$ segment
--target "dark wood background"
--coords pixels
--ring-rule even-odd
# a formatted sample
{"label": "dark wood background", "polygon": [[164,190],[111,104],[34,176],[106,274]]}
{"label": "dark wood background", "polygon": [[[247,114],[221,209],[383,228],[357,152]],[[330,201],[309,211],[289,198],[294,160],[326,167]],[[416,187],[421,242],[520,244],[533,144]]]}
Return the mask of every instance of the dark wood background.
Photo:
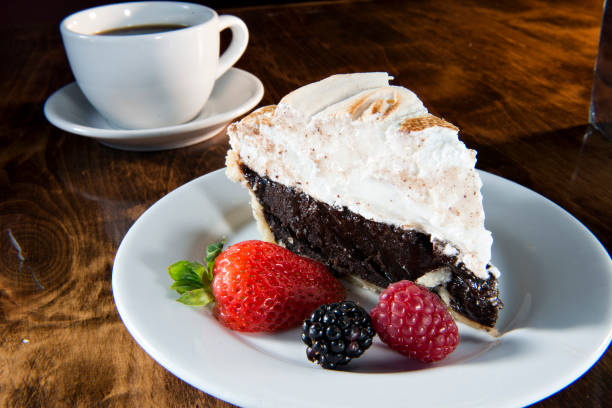
{"label": "dark wood background", "polygon": [[[136,345],[119,320],[112,298],[110,279],[115,251],[128,228],[144,210],[173,189],[203,174],[222,167],[228,144],[224,134],[192,147],[160,152],[143,153],[115,150],[55,128],[43,118],[42,104],[53,91],[73,81],[59,36],[58,24],[62,17],[93,2],[4,2],[1,7],[0,46],[0,191],[0,381],[0,405],[12,407],[63,406],[113,406],[226,407],[230,406],[185,384],[157,364]],[[265,85],[263,104],[276,103],[283,95],[301,85],[338,72],[387,71],[397,78],[394,82],[414,90],[432,111],[460,127],[465,144],[478,150],[478,167],[529,187],[556,202],[583,222],[609,251],[612,240],[612,142],[588,127],[588,109],[602,8],[601,0],[548,2],[541,0],[448,2],[440,0],[417,1],[349,1],[256,5],[250,2],[214,2],[220,12],[238,15],[246,22],[252,34],[248,50],[236,66],[256,74]],[[538,407],[606,407],[612,399],[612,357],[609,351],[590,371],[570,386],[540,403]]]}

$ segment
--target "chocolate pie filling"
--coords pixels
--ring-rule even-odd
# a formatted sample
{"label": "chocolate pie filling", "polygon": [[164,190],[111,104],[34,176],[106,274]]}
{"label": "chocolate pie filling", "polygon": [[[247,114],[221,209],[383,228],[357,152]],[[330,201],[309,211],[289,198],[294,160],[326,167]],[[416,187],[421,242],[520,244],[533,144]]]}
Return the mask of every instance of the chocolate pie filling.
{"label": "chocolate pie filling", "polygon": [[452,272],[450,281],[444,284],[451,297],[451,307],[459,313],[485,326],[494,327],[499,311],[504,306],[500,300],[496,279],[492,276],[485,280],[479,278],[467,271],[462,263],[456,265],[456,257],[449,257],[434,248],[429,235],[413,230],[404,230],[391,225],[369,220],[344,208],[336,208],[314,199],[306,194],[263,177],[242,164],[241,169],[251,188],[263,208],[264,216],[277,242],[282,242],[288,249],[326,264],[334,273],[352,275],[383,288],[394,282],[405,279],[414,281],[429,271],[446,265]]}

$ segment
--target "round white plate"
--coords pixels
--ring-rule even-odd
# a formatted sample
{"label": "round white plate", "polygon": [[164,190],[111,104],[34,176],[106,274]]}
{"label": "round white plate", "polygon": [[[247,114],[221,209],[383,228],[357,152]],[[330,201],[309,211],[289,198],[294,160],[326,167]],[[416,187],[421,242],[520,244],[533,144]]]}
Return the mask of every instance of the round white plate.
{"label": "round white plate", "polygon": [[142,151],[162,150],[183,147],[204,141],[219,133],[233,119],[247,112],[258,104],[262,98],[264,90],[263,85],[259,79],[246,71],[236,68],[232,68],[217,80],[210,97],[203,109],[195,119],[183,124],[159,128],[131,130],[114,128],[99,114],[87,100],[76,83],[72,83],[63,87],[49,97],[44,106],[44,113],[48,120],[57,127],[68,132],[93,138],[104,144],[118,149]]}
{"label": "round white plate", "polygon": [[[298,328],[277,334],[241,334],[225,329],[212,317],[209,309],[193,309],[176,302],[177,295],[171,291],[167,266],[180,259],[203,260],[206,245],[225,235],[229,244],[258,236],[244,188],[227,180],[222,169],[190,182],[167,195],[141,215],[125,236],[117,252],[112,272],[112,287],[117,308],[127,329],[145,351],[173,374],[196,387],[223,400],[245,407],[347,407],[397,406],[458,407],[512,407],[528,405],[548,396],[569,384],[590,368],[604,352],[612,337],[612,263],[605,249],[587,229],[568,213],[547,199],[517,184],[481,171],[487,226],[494,234],[493,262],[502,272],[500,283],[502,298],[506,302],[497,327],[504,335],[497,339],[460,324],[461,343],[455,352],[441,362],[428,365],[415,362],[391,351],[376,339],[370,350],[347,366],[349,371],[325,370],[307,361]],[[353,289],[349,296],[370,308],[377,302],[374,294]]]}

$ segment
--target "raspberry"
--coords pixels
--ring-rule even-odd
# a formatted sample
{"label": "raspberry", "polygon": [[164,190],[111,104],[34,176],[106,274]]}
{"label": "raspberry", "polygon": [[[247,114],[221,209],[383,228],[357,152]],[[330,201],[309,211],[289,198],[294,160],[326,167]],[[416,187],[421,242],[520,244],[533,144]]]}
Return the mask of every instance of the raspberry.
{"label": "raspberry", "polygon": [[459,342],[458,327],[444,304],[437,296],[426,289],[407,280],[403,280],[390,285],[381,293],[378,305],[370,311],[374,327],[380,339],[392,349],[402,354],[424,362],[432,362],[441,360],[454,351]]}

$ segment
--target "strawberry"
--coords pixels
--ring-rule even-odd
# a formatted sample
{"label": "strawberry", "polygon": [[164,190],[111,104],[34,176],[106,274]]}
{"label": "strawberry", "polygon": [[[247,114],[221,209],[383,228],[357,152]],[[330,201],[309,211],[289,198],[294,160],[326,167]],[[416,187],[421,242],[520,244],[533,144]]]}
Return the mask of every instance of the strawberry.
{"label": "strawberry", "polygon": [[299,256],[284,248],[268,242],[252,240],[238,243],[221,252],[223,243],[215,244],[207,249],[206,266],[186,261],[180,261],[170,266],[169,271],[171,277],[176,281],[171,287],[183,295],[177,300],[190,305],[202,305],[215,301],[213,313],[221,323],[233,330],[249,332],[276,331],[299,325],[312,311],[322,304],[339,301],[344,298],[344,288],[325,266],[315,261]]}

